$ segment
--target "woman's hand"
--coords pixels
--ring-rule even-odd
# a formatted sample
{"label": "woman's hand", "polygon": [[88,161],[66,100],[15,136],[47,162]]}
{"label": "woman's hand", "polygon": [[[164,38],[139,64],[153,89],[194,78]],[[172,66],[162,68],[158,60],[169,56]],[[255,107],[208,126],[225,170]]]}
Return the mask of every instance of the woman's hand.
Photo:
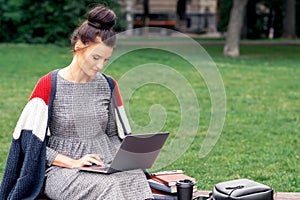
{"label": "woman's hand", "polygon": [[77,168],[82,167],[88,165],[96,164],[97,165],[102,166],[104,165],[99,156],[95,154],[88,154],[77,160],[71,158],[62,154],[58,154],[54,160],[52,164],[53,165],[68,168]]}
{"label": "woman's hand", "polygon": [[77,160],[74,160],[73,167],[71,168],[77,168],[82,167],[86,165],[90,165],[95,164],[101,166],[103,166],[103,162],[101,160],[98,155],[94,154],[88,154],[86,155],[81,158]]}

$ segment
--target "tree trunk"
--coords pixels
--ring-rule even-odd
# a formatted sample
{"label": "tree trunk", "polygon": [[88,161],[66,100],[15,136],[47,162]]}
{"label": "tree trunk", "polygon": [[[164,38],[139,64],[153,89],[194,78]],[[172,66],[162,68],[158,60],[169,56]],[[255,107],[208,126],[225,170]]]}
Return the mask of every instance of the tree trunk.
{"label": "tree trunk", "polygon": [[143,34],[146,35],[149,33],[149,0],[143,0],[143,28],[144,26],[143,30]]}
{"label": "tree trunk", "polygon": [[295,6],[296,8],[295,0],[286,0],[285,3],[285,14],[283,22],[283,33],[282,37],[288,39],[295,39],[296,37],[295,24],[295,16],[296,18],[295,11]]}
{"label": "tree trunk", "polygon": [[225,56],[236,57],[240,56],[239,47],[241,31],[244,19],[244,17],[245,7],[248,1],[249,0],[234,0],[233,2],[233,6],[231,10],[230,19],[226,38],[226,42],[224,48],[224,52],[223,52]]}
{"label": "tree trunk", "polygon": [[148,26],[149,16],[149,0],[144,0],[143,3],[143,23],[144,27],[147,27]]}
{"label": "tree trunk", "polygon": [[186,8],[187,0],[178,0],[177,3],[176,11],[177,17],[177,27],[180,31],[185,32],[186,30]]}

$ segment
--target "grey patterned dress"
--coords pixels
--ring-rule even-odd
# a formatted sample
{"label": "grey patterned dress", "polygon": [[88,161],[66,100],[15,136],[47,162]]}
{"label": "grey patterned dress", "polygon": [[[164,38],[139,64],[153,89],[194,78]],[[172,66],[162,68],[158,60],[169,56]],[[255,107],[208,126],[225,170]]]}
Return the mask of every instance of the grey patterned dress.
{"label": "grey patterned dress", "polygon": [[117,199],[131,200],[135,199],[140,200],[153,197],[144,174],[141,169],[115,173],[108,175],[98,173],[84,172],[77,169],[71,169],[63,168],[51,165],[57,154],[60,153],[73,158],[78,159],[87,154],[99,154],[105,164],[111,161],[117,148],[119,147],[120,143],[117,133],[113,115],[110,109],[110,98],[111,94],[109,86],[105,78],[99,72],[96,77],[91,82],[85,83],[73,83],[63,79],[59,74],[57,78],[57,89],[55,98],[53,104],[52,118],[50,124],[51,136],[47,145],[47,165],[45,187],[44,193],[51,199],[73,200],[78,199],[89,199],[93,200],[98,199],[108,199],[112,200]]}

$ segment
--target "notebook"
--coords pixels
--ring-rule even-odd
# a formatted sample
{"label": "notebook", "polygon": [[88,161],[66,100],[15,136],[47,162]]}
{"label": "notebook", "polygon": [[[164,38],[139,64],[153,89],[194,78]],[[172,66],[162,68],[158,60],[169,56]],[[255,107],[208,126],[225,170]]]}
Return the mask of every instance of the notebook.
{"label": "notebook", "polygon": [[93,165],[91,166],[86,166],[79,168],[80,170],[87,171],[102,173],[112,173],[120,171],[125,171],[135,169],[147,169],[151,168],[155,161],[169,134],[168,132],[162,132],[158,133],[138,134],[131,134],[126,136],[123,140],[111,163],[107,164],[104,166]]}
{"label": "notebook", "polygon": [[177,181],[181,180],[188,179],[194,182],[194,183],[196,182],[195,178],[189,176],[183,173],[175,173],[173,174],[156,174],[158,175],[153,174],[151,175],[151,179],[162,183],[169,186],[175,186],[177,182]]}

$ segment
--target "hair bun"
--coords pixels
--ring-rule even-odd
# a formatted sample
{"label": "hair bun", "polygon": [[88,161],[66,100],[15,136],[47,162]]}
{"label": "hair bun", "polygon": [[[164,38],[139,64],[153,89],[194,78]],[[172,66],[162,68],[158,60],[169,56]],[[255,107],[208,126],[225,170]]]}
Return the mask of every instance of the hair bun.
{"label": "hair bun", "polygon": [[93,27],[99,29],[109,30],[110,29],[115,25],[116,21],[116,17],[115,13],[111,10],[103,6],[97,6],[88,13],[88,24]]}

